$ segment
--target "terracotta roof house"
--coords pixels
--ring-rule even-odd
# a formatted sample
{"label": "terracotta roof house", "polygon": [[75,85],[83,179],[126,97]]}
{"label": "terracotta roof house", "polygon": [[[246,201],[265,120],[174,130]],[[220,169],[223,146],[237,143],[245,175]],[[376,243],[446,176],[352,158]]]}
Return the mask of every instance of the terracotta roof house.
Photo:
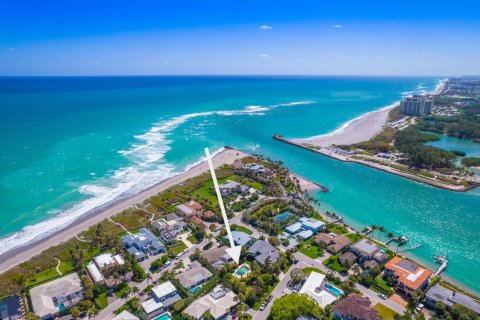
{"label": "terracotta roof house", "polygon": [[316,236],[315,241],[318,243],[323,243],[326,247],[327,251],[334,255],[339,253],[345,248],[351,244],[351,241],[347,237],[343,235],[339,235],[332,233],[328,234],[324,233],[320,233],[320,234]]}
{"label": "terracotta roof house", "polygon": [[189,201],[176,207],[176,211],[178,215],[183,216],[188,218],[189,217],[195,216],[200,214],[203,207],[202,205],[197,202],[193,200],[189,200]]}
{"label": "terracotta roof house", "polygon": [[350,246],[350,251],[354,252],[358,256],[361,263],[368,260],[375,260],[379,263],[383,263],[387,260],[387,256],[377,244],[367,238],[363,238]]}
{"label": "terracotta roof house", "polygon": [[334,320],[376,320],[380,318],[377,312],[371,308],[371,301],[366,297],[362,297],[354,293],[352,293],[335,305],[334,310]]}
{"label": "terracotta roof house", "polygon": [[215,213],[209,210],[202,213],[202,219],[208,221],[214,220],[216,216]]}
{"label": "terracotta roof house", "polygon": [[428,283],[429,278],[432,274],[431,271],[419,266],[411,261],[400,258],[396,256],[385,265],[384,274],[387,277],[392,277],[396,282],[396,287],[400,290],[408,294],[418,289],[422,289],[426,287]]}
{"label": "terracotta roof house", "polygon": [[348,265],[351,266],[356,262],[357,258],[357,256],[353,253],[349,251],[344,253],[337,259],[339,260],[341,265],[344,266]]}

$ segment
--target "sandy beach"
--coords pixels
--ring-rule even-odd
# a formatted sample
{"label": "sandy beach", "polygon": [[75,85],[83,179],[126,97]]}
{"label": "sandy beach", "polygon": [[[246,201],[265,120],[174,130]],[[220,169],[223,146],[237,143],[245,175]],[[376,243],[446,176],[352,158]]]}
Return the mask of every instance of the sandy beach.
{"label": "sandy beach", "polygon": [[326,147],[332,145],[346,145],[365,141],[370,139],[380,132],[386,124],[390,110],[399,105],[396,103],[381,109],[367,113],[348,122],[338,129],[328,134],[320,135],[302,139],[291,139],[293,142],[302,144],[305,143],[320,147]]}
{"label": "sandy beach", "polygon": [[[152,196],[174,185],[208,171],[208,165],[205,160],[189,170],[176,176],[163,181],[152,187],[130,198],[111,204],[105,208],[93,211],[81,217],[67,227],[45,238],[38,241],[12,250],[0,255],[0,274],[38,254],[50,247],[65,241],[79,234],[93,225],[111,216],[147,199]],[[248,155],[236,149],[227,148],[212,158],[215,168],[226,164],[230,164]]]}

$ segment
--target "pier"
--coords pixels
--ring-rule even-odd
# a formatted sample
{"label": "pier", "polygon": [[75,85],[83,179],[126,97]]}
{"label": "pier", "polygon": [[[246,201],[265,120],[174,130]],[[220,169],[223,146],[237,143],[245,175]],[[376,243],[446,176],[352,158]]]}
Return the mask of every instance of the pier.
{"label": "pier", "polygon": [[444,262],[443,262],[435,273],[434,276],[436,276],[440,275],[440,273],[444,271],[446,268],[448,264],[448,260],[445,259]]}
{"label": "pier", "polygon": [[404,252],[406,251],[410,251],[418,248],[421,247],[421,244],[415,244],[417,245],[413,245],[412,247],[401,250],[398,251],[398,253]]}

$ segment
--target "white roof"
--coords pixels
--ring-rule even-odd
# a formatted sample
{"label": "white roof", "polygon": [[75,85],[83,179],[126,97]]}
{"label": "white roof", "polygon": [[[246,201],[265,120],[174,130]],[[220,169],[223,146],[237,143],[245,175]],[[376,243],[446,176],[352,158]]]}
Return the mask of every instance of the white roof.
{"label": "white roof", "polygon": [[164,304],[161,302],[157,302],[154,298],[147,300],[141,304],[145,312],[148,314],[152,313],[164,307]]}
{"label": "white roof", "polygon": [[173,284],[169,281],[168,281],[158,285],[152,289],[153,293],[159,298],[163,297],[176,291],[178,291],[177,290]]}
{"label": "white roof", "polygon": [[219,294],[219,298],[215,299],[211,294],[206,295],[196,300],[185,309],[184,312],[196,319],[199,319],[205,312],[209,310],[212,316],[216,319],[220,318],[229,312],[230,308],[231,308],[240,302],[235,300],[236,295],[232,291],[228,290],[228,291],[220,286],[216,286],[212,291],[214,297],[216,293],[223,290],[224,294]]}
{"label": "white roof", "polygon": [[298,220],[302,223],[303,227],[304,226],[315,229],[320,228],[325,224],[322,221],[312,218],[303,217]]}
{"label": "white roof", "polygon": [[285,228],[288,232],[293,233],[299,231],[302,226],[303,225],[299,222],[295,222],[297,223],[294,223],[290,225]]}
{"label": "white roof", "polygon": [[299,232],[297,235],[303,239],[307,239],[311,237],[313,234],[314,233],[310,230],[306,230]]}
{"label": "white roof", "polygon": [[139,318],[133,315],[129,312],[128,311],[124,310],[114,318],[111,320],[139,320]]}
{"label": "white roof", "polygon": [[104,280],[104,278],[102,274],[95,264],[92,262],[90,262],[87,266],[88,273],[93,277],[94,282],[99,282]]}
{"label": "white roof", "polygon": [[103,267],[101,266],[113,264],[119,264],[123,266],[124,262],[123,258],[119,255],[118,254],[114,256],[113,254],[109,253],[103,253],[93,258],[98,266]]}
{"label": "white roof", "polygon": [[312,272],[307,279],[305,283],[301,289],[299,293],[303,293],[306,294],[316,301],[323,309],[325,306],[332,303],[338,298],[329,293],[325,290],[316,290],[324,283],[325,275],[321,274],[317,272]]}
{"label": "white roof", "polygon": [[194,212],[193,211],[193,210],[184,204],[182,204],[176,207],[176,208],[184,212],[189,214]]}

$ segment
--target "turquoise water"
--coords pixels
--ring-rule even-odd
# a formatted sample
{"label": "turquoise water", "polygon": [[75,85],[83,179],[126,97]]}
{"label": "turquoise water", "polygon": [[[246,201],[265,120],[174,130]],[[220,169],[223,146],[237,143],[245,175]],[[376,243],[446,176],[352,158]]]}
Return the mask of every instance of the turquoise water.
{"label": "turquoise water", "polygon": [[248,268],[246,266],[242,266],[244,267],[239,268],[235,273],[240,276],[241,276],[245,275],[248,271]]}
{"label": "turquoise water", "polygon": [[420,243],[422,247],[409,253],[434,269],[432,254],[448,254],[449,264],[446,274],[465,285],[480,291],[480,274],[472,271],[480,269],[480,197],[480,192],[456,193],[438,189],[351,163],[343,163],[273,140],[271,136],[277,132],[287,137],[304,137],[330,132],[351,119],[399,100],[403,93],[412,93],[422,88],[433,89],[439,79],[433,78],[317,77],[158,77],[86,78],[0,78],[0,242],[0,253],[48,234],[67,225],[82,214],[116,199],[129,196],[187,168],[202,159],[204,146],[213,151],[229,144],[250,153],[259,153],[283,162],[295,172],[328,187],[331,192],[314,194],[322,203],[322,208],[343,215],[346,221],[359,229],[371,224],[382,225],[389,231],[410,237],[409,245]]}
{"label": "turquoise water", "polygon": [[169,313],[165,313],[160,316],[154,319],[157,320],[167,320],[171,319],[171,315]]}
{"label": "turquoise water", "polygon": [[197,286],[189,291],[191,292],[189,293],[194,294],[201,289],[201,286]]}
{"label": "turquoise water", "polygon": [[338,297],[339,296],[342,294],[342,291],[328,283],[327,282],[325,286],[327,290],[333,294]]}

